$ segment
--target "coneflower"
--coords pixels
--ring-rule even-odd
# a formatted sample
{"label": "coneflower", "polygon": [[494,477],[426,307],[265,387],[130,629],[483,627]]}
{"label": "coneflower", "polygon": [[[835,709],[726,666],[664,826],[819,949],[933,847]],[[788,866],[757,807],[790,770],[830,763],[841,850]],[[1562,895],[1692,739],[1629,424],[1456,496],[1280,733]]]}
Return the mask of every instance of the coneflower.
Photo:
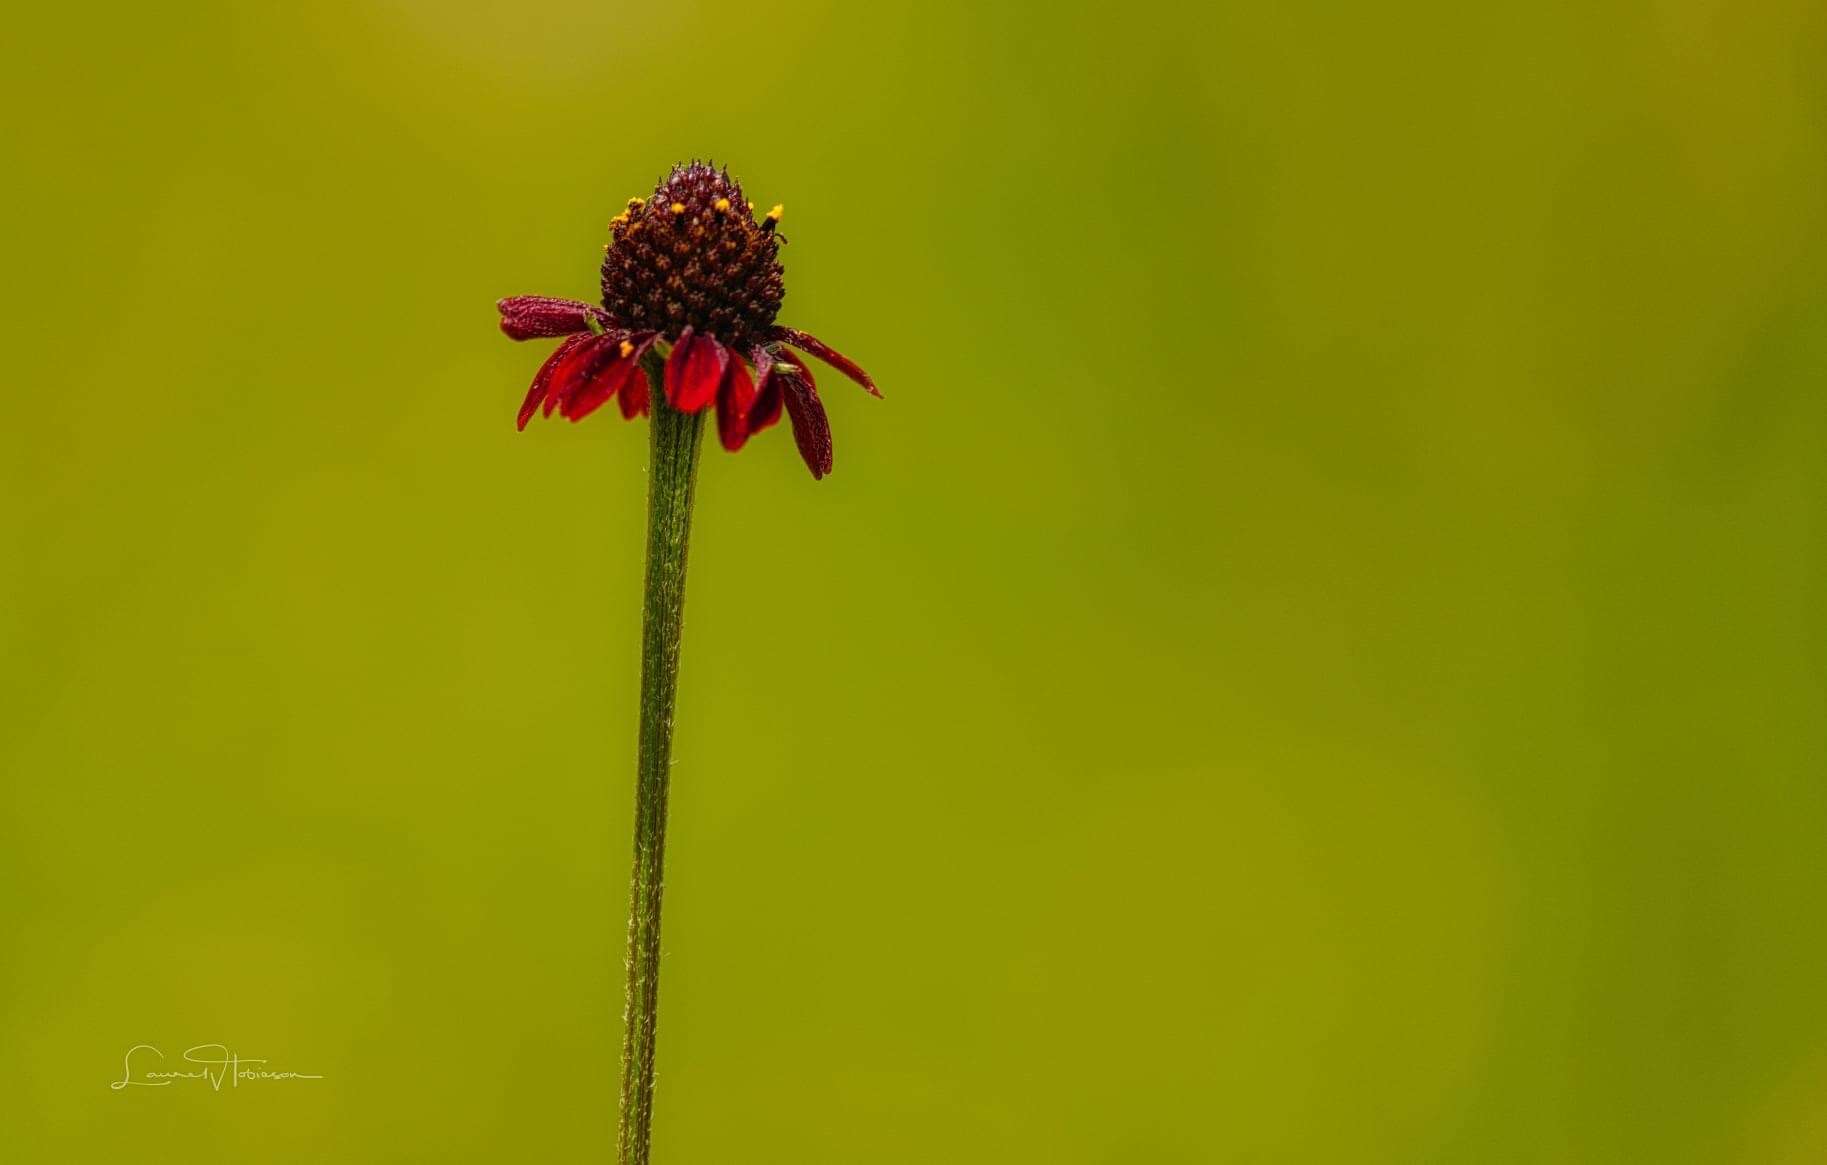
{"label": "coneflower", "polygon": [[740,187],[725,171],[696,162],[676,167],[648,199],[632,198],[614,221],[601,270],[602,306],[540,296],[509,297],[498,302],[502,330],[513,339],[568,336],[538,371],[516,419],[522,429],[538,410],[580,420],[617,397],[625,419],[649,413],[649,389],[638,369],[651,351],[665,351],[663,392],[679,412],[696,413],[714,404],[722,446],[733,452],[787,413],[802,457],[816,479],[832,470],[831,431],[810,370],[788,348],[817,357],[879,396],[866,371],[812,335],[774,323],[784,298],[779,205],[757,220]]}
{"label": "coneflower", "polygon": [[516,419],[522,430],[535,412],[557,412],[576,421],[616,399],[625,418],[651,414],[648,542],[643,601],[642,668],[618,1160],[623,1165],[646,1165],[651,1140],[663,874],[671,745],[693,491],[706,410],[715,404],[720,443],[732,452],[787,413],[801,456],[816,479],[831,472],[831,431],[809,367],[792,350],[818,357],[880,397],[867,373],[813,336],[775,323],[783,298],[779,205],[759,218],[726,171],[695,162],[675,167],[648,198],[631,200],[614,221],[601,270],[602,306],[534,295],[499,300],[500,328],[514,339],[565,337],[536,374]]}

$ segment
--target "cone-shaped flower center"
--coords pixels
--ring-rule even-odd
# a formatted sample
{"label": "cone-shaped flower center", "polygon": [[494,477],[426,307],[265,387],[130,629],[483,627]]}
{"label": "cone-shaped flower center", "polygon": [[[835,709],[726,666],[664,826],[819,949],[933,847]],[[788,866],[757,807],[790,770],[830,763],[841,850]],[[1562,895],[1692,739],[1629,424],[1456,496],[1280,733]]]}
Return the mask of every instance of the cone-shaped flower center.
{"label": "cone-shaped flower center", "polygon": [[647,200],[633,200],[611,225],[612,239],[601,269],[604,307],[615,324],[633,331],[656,331],[674,340],[688,326],[741,352],[762,341],[778,313],[783,297],[782,268],[778,261],[779,239],[774,232],[778,209],[758,223],[738,184],[724,172],[696,162],[676,167]]}

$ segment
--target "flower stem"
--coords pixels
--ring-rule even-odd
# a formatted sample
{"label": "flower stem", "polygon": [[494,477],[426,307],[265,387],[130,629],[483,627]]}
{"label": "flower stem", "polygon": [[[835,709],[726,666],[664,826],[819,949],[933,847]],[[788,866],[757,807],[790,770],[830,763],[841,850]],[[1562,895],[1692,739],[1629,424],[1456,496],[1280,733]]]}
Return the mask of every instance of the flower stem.
{"label": "flower stem", "polygon": [[647,560],[643,604],[642,665],[633,860],[628,941],[623,1069],[618,1147],[618,1165],[647,1165],[652,1122],[664,853],[670,761],[689,534],[704,415],[679,413],[665,399],[659,360],[650,356],[645,365],[651,382],[651,450]]}

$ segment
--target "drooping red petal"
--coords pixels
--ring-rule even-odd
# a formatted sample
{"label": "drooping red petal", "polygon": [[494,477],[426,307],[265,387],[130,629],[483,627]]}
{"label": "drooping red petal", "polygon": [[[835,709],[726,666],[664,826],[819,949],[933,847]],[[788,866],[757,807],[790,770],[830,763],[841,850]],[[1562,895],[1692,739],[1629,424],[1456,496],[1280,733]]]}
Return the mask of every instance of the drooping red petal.
{"label": "drooping red petal", "polygon": [[649,394],[650,378],[642,362],[644,358],[659,338],[656,332],[633,333],[629,338],[634,346],[629,358],[634,361],[635,367],[620,388],[617,397],[623,418],[630,419],[638,415],[647,415],[649,408]]}
{"label": "drooping red petal", "polygon": [[555,370],[589,337],[583,336],[573,336],[564,341],[548,358],[538,370],[517,416],[517,429],[522,431],[538,407],[547,400]]}
{"label": "drooping red petal", "polygon": [[676,341],[665,370],[665,389],[669,403],[682,412],[697,412],[714,402],[731,354],[715,339],[707,335],[696,334],[688,327]]}
{"label": "drooping red petal", "polygon": [[618,402],[624,419],[631,419],[637,415],[646,415],[649,410],[650,387],[648,375],[643,370],[630,378],[622,387],[618,397]]}
{"label": "drooping red petal", "polygon": [[755,366],[757,394],[747,420],[747,431],[751,437],[777,422],[782,411],[782,394],[779,381],[775,375],[776,361],[772,352],[764,346],[756,346],[750,354]]}
{"label": "drooping red petal", "polygon": [[816,379],[808,363],[797,353],[783,351],[778,353],[771,353],[771,383],[774,389],[773,400],[759,400],[750,426],[751,434],[778,421],[784,397],[784,389],[787,380],[797,377],[817,396]]}
{"label": "drooping red petal", "polygon": [[640,366],[642,358],[653,342],[654,335],[650,334],[643,340],[623,340],[611,345],[605,342],[604,349],[607,359],[594,362],[586,380],[561,403],[561,413],[574,422],[581,420],[619,393],[626,393],[637,381],[644,386],[645,375]]}
{"label": "drooping red petal", "polygon": [[688,326],[673,342],[663,372],[662,387],[668,400],[676,405],[680,385],[694,338],[693,330]]}
{"label": "drooping red petal", "polygon": [[725,449],[732,452],[738,451],[748,439],[747,420],[756,398],[756,390],[746,365],[740,357],[731,354],[717,401],[717,419],[719,435]]}
{"label": "drooping red petal", "polygon": [[799,452],[815,479],[820,479],[832,470],[832,440],[827,416],[815,389],[809,380],[797,375],[782,376],[777,370],[774,379],[781,382],[784,401]]}
{"label": "drooping red petal", "polygon": [[815,337],[800,330],[777,325],[771,333],[774,340],[789,344],[826,362],[879,398],[881,394],[868,374],[853,361],[839,353]]}
{"label": "drooping red petal", "polygon": [[578,338],[579,342],[554,370],[551,386],[544,402],[543,415],[547,417],[584,383],[607,351],[613,353],[615,344],[600,336],[589,335]]}
{"label": "drooping red petal", "polygon": [[782,410],[783,396],[780,377],[770,377],[765,386],[759,390],[746,425],[748,433],[751,437],[779,422]]}
{"label": "drooping red petal", "polygon": [[606,323],[607,316],[600,308],[578,301],[540,296],[516,296],[502,299],[497,303],[502,331],[514,340],[576,334],[592,331],[591,321],[595,321],[599,327]]}
{"label": "drooping red petal", "polygon": [[603,363],[562,402],[560,408],[561,415],[574,422],[579,421],[608,401],[626,381],[632,362],[619,352],[620,348]]}

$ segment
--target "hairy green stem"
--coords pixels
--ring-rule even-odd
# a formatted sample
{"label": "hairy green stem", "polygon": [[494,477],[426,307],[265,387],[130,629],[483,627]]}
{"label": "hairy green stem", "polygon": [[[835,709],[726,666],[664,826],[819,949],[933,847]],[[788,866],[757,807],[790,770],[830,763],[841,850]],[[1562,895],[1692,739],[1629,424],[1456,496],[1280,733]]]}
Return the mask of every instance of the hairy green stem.
{"label": "hairy green stem", "polygon": [[643,604],[642,665],[633,862],[630,897],[622,1084],[618,1148],[618,1165],[646,1165],[649,1158],[653,1102],[664,855],[673,719],[682,627],[688,542],[704,415],[678,413],[665,399],[659,362],[651,357],[646,365],[651,384],[651,450],[647,560]]}

